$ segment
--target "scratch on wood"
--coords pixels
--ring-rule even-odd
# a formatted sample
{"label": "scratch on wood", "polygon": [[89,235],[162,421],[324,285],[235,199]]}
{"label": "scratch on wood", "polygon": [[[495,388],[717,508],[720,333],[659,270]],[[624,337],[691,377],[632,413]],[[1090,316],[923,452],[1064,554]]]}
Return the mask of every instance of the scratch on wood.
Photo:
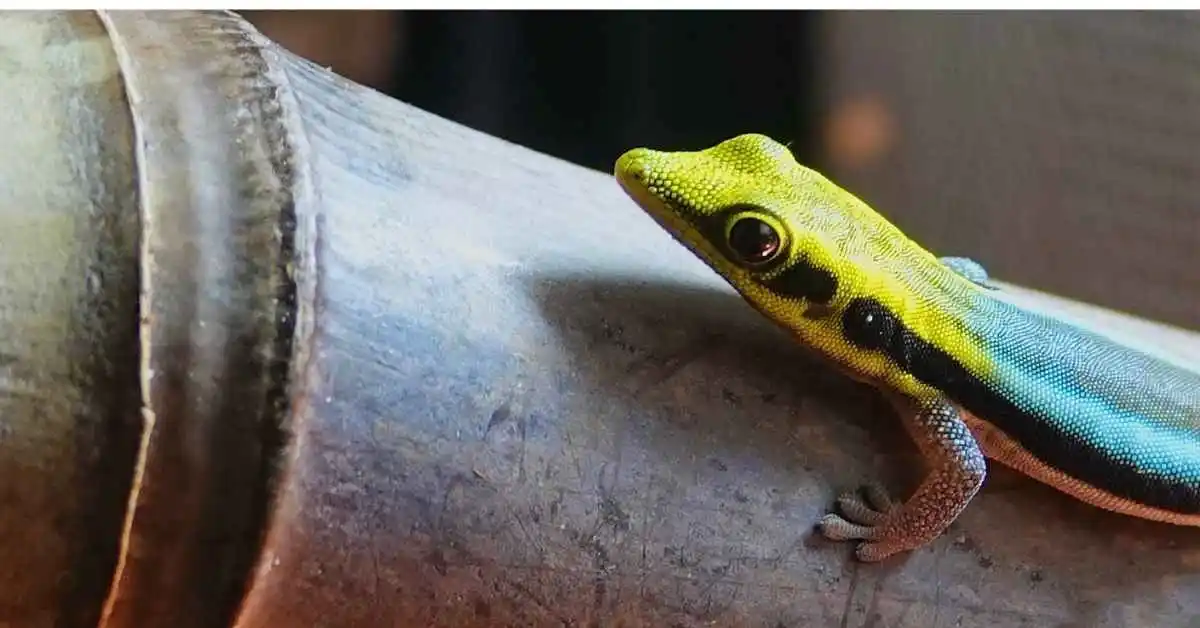
{"label": "scratch on wood", "polygon": [[857,565],[851,565],[851,580],[844,605],[841,619],[839,623],[839,628],[847,628],[852,605],[857,591],[859,580],[859,570]]}

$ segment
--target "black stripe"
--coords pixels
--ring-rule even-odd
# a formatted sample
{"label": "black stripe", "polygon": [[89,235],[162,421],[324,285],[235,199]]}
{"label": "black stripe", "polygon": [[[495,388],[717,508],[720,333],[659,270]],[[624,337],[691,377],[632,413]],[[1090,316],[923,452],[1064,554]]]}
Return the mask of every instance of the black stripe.
{"label": "black stripe", "polygon": [[812,265],[805,257],[801,256],[795,259],[792,264],[778,274],[762,283],[766,287],[779,295],[804,299],[813,303],[826,304],[832,301],[838,286],[837,278],[831,271]]}
{"label": "black stripe", "polygon": [[1041,461],[1077,479],[1134,502],[1181,514],[1200,514],[1200,488],[1194,484],[1146,475],[1130,464],[1112,459],[1096,447],[1061,429],[1041,415],[1024,410],[998,390],[973,375],[948,353],[922,339],[905,326],[901,320],[874,298],[856,298],[849,303],[842,316],[843,331],[848,341],[862,349],[882,351],[895,365],[924,383],[941,391],[968,411],[992,424]]}

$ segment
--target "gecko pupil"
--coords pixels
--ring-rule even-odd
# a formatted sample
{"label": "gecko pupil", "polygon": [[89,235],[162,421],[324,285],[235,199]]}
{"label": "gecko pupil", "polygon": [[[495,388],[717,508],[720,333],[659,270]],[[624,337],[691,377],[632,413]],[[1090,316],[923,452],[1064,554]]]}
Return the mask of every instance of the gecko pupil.
{"label": "gecko pupil", "polygon": [[780,249],[781,239],[776,230],[764,221],[751,217],[738,219],[731,228],[728,237],[729,248],[745,263],[756,264],[766,262],[773,258]]}

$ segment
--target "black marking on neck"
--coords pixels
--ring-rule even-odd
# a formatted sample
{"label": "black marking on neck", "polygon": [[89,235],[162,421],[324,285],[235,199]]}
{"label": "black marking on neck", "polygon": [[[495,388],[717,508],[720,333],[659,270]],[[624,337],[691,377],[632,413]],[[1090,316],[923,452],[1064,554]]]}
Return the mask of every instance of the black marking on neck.
{"label": "black marking on neck", "polygon": [[766,287],[775,293],[784,296],[804,299],[812,303],[827,304],[832,301],[838,287],[837,277],[830,270],[813,265],[806,257],[798,256],[789,266],[771,278],[761,282]]}
{"label": "black marking on neck", "polygon": [[1090,485],[1134,502],[1172,512],[1191,515],[1200,514],[1200,487],[1163,477],[1149,476],[1128,463],[1111,459],[1095,446],[1060,428],[1040,414],[1022,408],[1004,393],[972,374],[950,354],[919,337],[881,303],[874,298],[862,297],[851,300],[842,314],[843,333],[848,341],[861,349],[881,351],[898,367],[924,383],[941,391],[972,414],[992,424],[1042,462]]}

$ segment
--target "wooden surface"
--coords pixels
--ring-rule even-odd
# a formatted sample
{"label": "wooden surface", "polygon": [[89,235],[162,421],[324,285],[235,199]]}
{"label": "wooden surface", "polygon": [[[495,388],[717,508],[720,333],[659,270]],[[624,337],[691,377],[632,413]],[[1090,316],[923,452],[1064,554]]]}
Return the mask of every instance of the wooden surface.
{"label": "wooden surface", "polygon": [[[912,486],[914,449],[874,394],[815,365],[622,196],[607,173],[591,172],[488,137],[355,87],[287,54],[280,56],[306,128],[320,208],[317,222],[317,320],[305,401],[297,406],[301,437],[294,471],[262,571],[243,611],[243,625],[276,625],[286,613],[298,625],[408,625],[797,626],[1191,626],[1200,610],[1200,538],[1194,530],[1151,524],[1097,511],[999,470],[960,521],[932,547],[880,566],[850,563],[850,547],[817,541],[809,529],[837,493],[879,474],[895,486]],[[1200,354],[1194,335],[1118,323],[1160,340],[1195,364]],[[337,606],[342,614],[331,624],[326,609]]]}
{"label": "wooden surface", "polygon": [[[157,300],[146,300],[138,342],[182,328],[174,343],[92,348],[134,364],[129,351],[149,351],[178,376],[183,394],[152,399],[158,444],[149,448],[155,499],[129,502],[164,516],[177,503],[181,527],[144,530],[156,517],[134,517],[123,551],[146,571],[124,582],[130,626],[144,613],[216,626],[221,607],[193,614],[197,602],[224,604],[247,546],[258,550],[240,607],[228,624],[244,628],[418,626],[1088,627],[1194,627],[1200,612],[1200,533],[1101,512],[997,469],[961,519],[931,547],[874,566],[851,562],[851,546],[820,541],[810,530],[837,494],[875,476],[902,490],[917,481],[915,450],[881,398],[809,359],[622,195],[612,178],[488,137],[362,88],[279,49],[227,13],[122,13],[106,22],[123,58],[121,65],[135,127],[112,127],[114,146],[140,146],[138,171],[94,180],[137,183],[142,216],[175,216],[177,229],[143,225],[168,263],[152,268]],[[261,366],[263,328],[290,335],[288,361],[268,376],[287,396],[278,416],[251,402],[215,403],[260,381],[236,376],[240,366]],[[10,363],[0,363],[0,443],[8,460],[45,450],[14,437],[38,432],[9,407],[35,412],[51,406],[19,391]],[[1197,335],[1113,317],[1027,294],[1038,307],[1062,307],[1158,345],[1189,364],[1200,363]],[[35,510],[5,493],[0,525],[53,530],[56,509]],[[54,474],[33,475],[40,495],[66,500],[109,479],[73,469],[57,494]],[[295,303],[256,298],[280,251],[295,254],[287,268]],[[7,302],[6,330],[15,312],[43,327],[71,329],[73,310],[37,309],[28,301]],[[18,365],[53,363],[55,350],[13,333],[0,336]],[[90,625],[77,619],[17,614],[0,588],[0,624],[28,627]],[[98,154],[56,137],[38,139],[29,153],[66,156],[62,163],[93,163]],[[5,148],[1,180],[24,192],[44,189]],[[3,214],[85,207],[32,194],[24,205],[3,196]],[[61,98],[14,99],[0,88],[0,102],[23,108],[5,126]],[[28,266],[0,266],[0,288],[39,294],[21,281]],[[36,69],[68,89],[87,63]],[[33,58],[62,58],[42,39],[12,44]],[[0,556],[34,557],[22,537],[3,535]],[[226,434],[260,439],[232,450],[237,467],[222,466]],[[139,400],[125,400],[105,425],[143,413]],[[263,526],[261,537],[214,534],[249,522]],[[45,284],[67,296],[87,293],[85,282]],[[274,247],[262,223],[294,238]],[[164,385],[138,361],[144,388]],[[11,258],[25,264],[52,264],[27,251]],[[261,496],[256,518],[247,518],[246,495]],[[99,196],[102,208],[119,215],[130,208]],[[158,583],[146,576],[156,561],[169,566]],[[200,248],[192,265],[171,245]],[[264,465],[247,464],[254,446],[262,446]],[[0,21],[0,41],[15,31]],[[158,47],[186,41],[169,55]],[[231,333],[202,332],[214,323]],[[286,432],[273,443],[270,426]]]}

